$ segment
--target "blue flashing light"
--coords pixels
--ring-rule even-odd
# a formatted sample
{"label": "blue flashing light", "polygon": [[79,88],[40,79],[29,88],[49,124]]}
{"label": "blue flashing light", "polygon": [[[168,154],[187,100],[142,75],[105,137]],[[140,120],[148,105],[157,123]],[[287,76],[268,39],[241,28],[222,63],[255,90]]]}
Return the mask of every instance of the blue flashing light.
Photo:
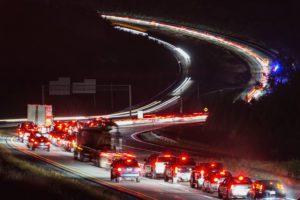
{"label": "blue flashing light", "polygon": [[276,64],[273,68],[274,69],[272,70],[275,74],[280,68],[279,64]]}

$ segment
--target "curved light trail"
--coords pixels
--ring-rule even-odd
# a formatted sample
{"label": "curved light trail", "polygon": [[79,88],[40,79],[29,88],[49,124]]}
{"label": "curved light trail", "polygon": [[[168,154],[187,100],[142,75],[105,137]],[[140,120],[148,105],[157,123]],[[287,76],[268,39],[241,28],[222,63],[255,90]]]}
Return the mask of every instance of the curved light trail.
{"label": "curved light trail", "polygon": [[[268,86],[268,79],[271,69],[272,58],[260,50],[245,44],[239,43],[216,34],[205,32],[207,31],[195,30],[190,28],[179,26],[172,25],[154,21],[150,21],[142,19],[109,15],[101,15],[102,18],[115,22],[120,22],[132,24],[161,29],[178,33],[200,39],[226,48],[242,56],[249,65],[252,76],[252,79],[249,81],[248,86],[240,95],[240,99],[241,98],[249,103],[252,99],[257,99],[263,95],[265,90]],[[260,87],[255,86],[258,81],[260,83]]]}

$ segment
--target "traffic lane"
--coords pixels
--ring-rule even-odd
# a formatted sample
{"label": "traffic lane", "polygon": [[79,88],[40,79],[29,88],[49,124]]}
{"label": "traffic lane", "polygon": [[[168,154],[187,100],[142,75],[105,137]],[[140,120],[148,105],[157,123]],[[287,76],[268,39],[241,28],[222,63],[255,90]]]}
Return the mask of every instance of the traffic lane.
{"label": "traffic lane", "polygon": [[188,183],[180,184],[176,184],[166,183],[162,180],[155,180],[142,177],[141,179],[141,183],[137,183],[133,181],[123,181],[119,183],[113,183],[110,179],[110,171],[105,169],[99,168],[92,165],[94,164],[87,162],[83,162],[77,161],[73,159],[73,154],[68,152],[63,151],[61,148],[51,145],[52,150],[48,152],[41,150],[37,150],[33,152],[30,150],[22,143],[16,142],[15,140],[11,141],[11,142],[14,147],[23,152],[31,156],[38,156],[44,158],[44,162],[45,161],[51,164],[59,163],[60,167],[64,166],[68,169],[72,170],[72,172],[78,172],[82,177],[95,179],[96,180],[103,181],[110,186],[120,190],[128,189],[129,190],[138,192],[143,194],[153,199],[206,199],[210,199],[214,198],[214,195],[204,194],[200,191],[195,189],[189,188]]}

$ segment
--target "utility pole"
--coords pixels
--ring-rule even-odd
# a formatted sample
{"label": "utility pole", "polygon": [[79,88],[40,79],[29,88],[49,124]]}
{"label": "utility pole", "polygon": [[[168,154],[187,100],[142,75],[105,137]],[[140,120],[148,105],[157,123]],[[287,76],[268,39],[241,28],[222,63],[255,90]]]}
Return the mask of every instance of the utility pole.
{"label": "utility pole", "polygon": [[132,90],[131,85],[128,85],[129,97],[129,112],[131,118],[132,116]]}
{"label": "utility pole", "polygon": [[42,85],[42,103],[44,106],[45,102],[45,85]]}
{"label": "utility pole", "polygon": [[180,114],[182,114],[183,110],[183,97],[181,95],[180,100]]}

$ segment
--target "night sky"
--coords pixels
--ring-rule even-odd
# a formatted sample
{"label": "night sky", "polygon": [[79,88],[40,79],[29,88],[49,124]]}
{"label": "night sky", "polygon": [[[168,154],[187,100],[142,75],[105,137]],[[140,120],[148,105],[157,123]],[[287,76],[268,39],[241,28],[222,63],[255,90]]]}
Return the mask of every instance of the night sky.
{"label": "night sky", "polygon": [[[65,76],[71,77],[73,81],[81,81],[85,78],[96,78],[98,84],[132,84],[134,88],[134,102],[137,103],[152,96],[171,83],[177,75],[176,62],[168,51],[151,42],[135,36],[117,31],[111,28],[110,24],[97,16],[96,9],[111,11],[125,11],[142,14],[165,17],[170,17],[181,22],[186,21],[194,23],[200,23],[205,27],[242,37],[249,38],[254,41],[263,41],[263,44],[270,45],[283,53],[297,58],[299,54],[299,39],[295,1],[285,1],[285,5],[273,3],[256,1],[247,2],[235,1],[201,1],[192,0],[188,1],[177,0],[171,1],[167,0],[162,2],[153,0],[142,3],[136,0],[113,1],[72,1],[64,0],[60,1],[50,0],[45,1],[29,0],[3,0],[0,4],[0,42],[1,46],[0,63],[1,70],[0,77],[1,98],[0,103],[0,116],[25,116],[27,103],[41,103],[41,85]],[[57,114],[86,114],[112,111],[108,94],[99,94],[97,106],[81,107],[83,103],[92,104],[92,97],[88,96],[58,97],[47,97],[46,103],[55,104]],[[127,94],[115,94],[120,103],[116,103],[114,110],[125,108],[127,104]],[[68,108],[62,109],[66,102],[70,103]]]}

